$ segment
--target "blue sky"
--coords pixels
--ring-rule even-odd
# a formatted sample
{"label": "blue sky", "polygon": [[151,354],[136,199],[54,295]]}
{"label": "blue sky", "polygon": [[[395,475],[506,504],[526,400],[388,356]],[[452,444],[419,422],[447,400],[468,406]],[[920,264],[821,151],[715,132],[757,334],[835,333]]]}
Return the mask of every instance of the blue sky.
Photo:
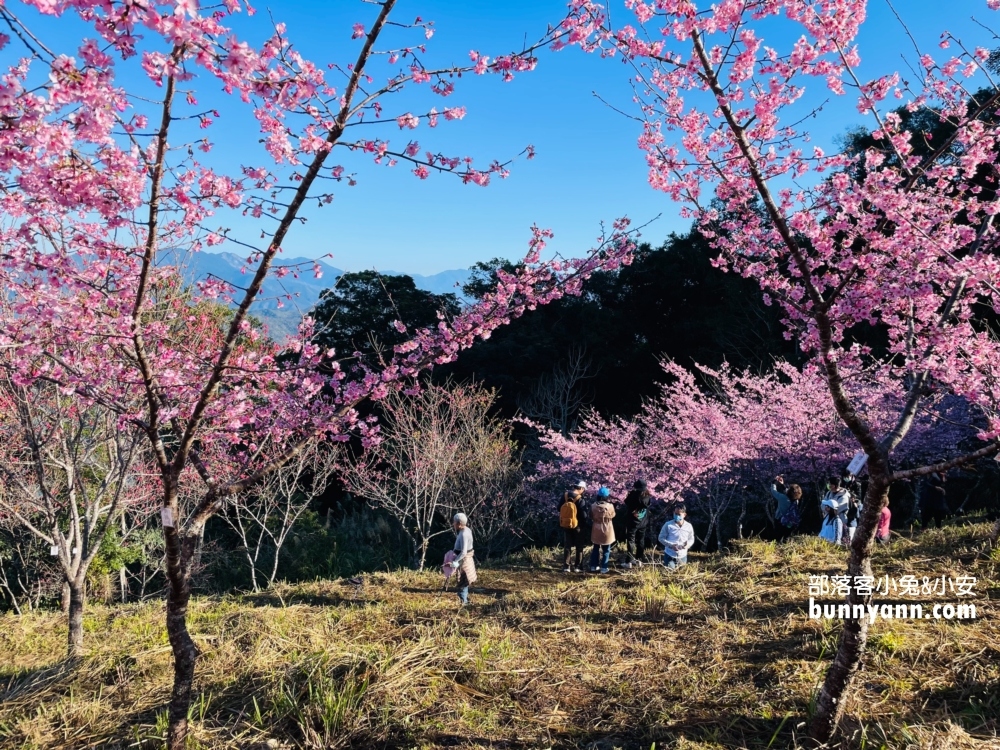
{"label": "blue sky", "polygon": [[[638,223],[662,217],[644,231],[645,239],[655,242],[688,226],[668,197],[648,187],[643,155],[636,146],[638,124],[604,105],[593,93],[626,111],[632,111],[628,69],[619,61],[605,60],[570,49],[557,53],[542,53],[538,69],[506,84],[493,77],[464,78],[449,103],[466,105],[469,113],[463,121],[437,127],[436,139],[457,151],[490,158],[515,154],[529,142],[538,149],[535,160],[516,162],[509,178],[482,189],[439,176],[419,183],[406,172],[365,166],[358,187],[341,189],[331,209],[318,212],[295,244],[296,255],[321,253],[329,240],[334,264],[351,269],[372,264],[418,274],[463,267],[485,258],[522,255],[532,222],[555,230],[552,248],[569,256],[590,248],[602,221],[626,214]],[[427,49],[431,59],[465,61],[472,47],[494,55],[540,35],[547,24],[558,20],[565,6],[560,0],[510,0],[500,3],[477,0],[400,0],[397,13],[402,19],[417,15],[434,20],[437,30]],[[287,21],[290,37],[318,57],[344,43],[343,29],[373,12],[374,7],[347,2],[286,1],[272,4],[272,14]],[[943,15],[940,3],[923,0],[897,0],[897,7],[920,44],[933,53],[943,28],[992,47],[988,34],[969,20],[972,15],[991,21],[983,0],[954,0]],[[901,52],[913,61],[912,46],[885,0],[872,0],[860,41],[864,72],[871,75],[904,68]],[[862,121],[849,96],[828,105],[810,126],[815,144],[830,147],[835,138]],[[620,20],[627,17],[620,0],[611,0]],[[413,136],[427,135],[425,127],[412,132]]]}
{"label": "blue sky", "polygon": [[[648,187],[642,153],[637,148],[638,124],[600,102],[593,92],[628,112],[632,110],[628,67],[569,49],[559,53],[541,52],[538,69],[506,84],[493,76],[463,78],[445,101],[421,87],[400,97],[405,109],[422,112],[431,106],[466,106],[465,120],[400,133],[395,124],[384,127],[404,144],[411,137],[436,150],[488,160],[513,156],[532,143],[538,151],[535,160],[515,162],[509,178],[482,189],[439,174],[420,182],[403,167],[389,169],[358,161],[359,185],[338,187],[335,203],[320,210],[309,208],[307,224],[292,231],[285,255],[315,257],[332,252],[332,264],[350,271],[370,267],[425,274],[467,266],[497,256],[514,258],[523,255],[532,222],[555,231],[552,250],[576,256],[592,245],[601,224],[626,214],[639,224],[661,215],[645,232],[644,239],[658,243],[672,231],[685,231],[688,223],[678,217],[679,207]],[[409,20],[418,15],[435,22],[436,33],[428,44],[427,65],[467,63],[470,48],[495,56],[541,36],[547,24],[558,22],[565,6],[561,0],[400,0],[393,17]],[[237,32],[257,42],[268,33],[268,14],[287,24],[288,36],[307,58],[319,62],[352,60],[360,42],[350,40],[351,23],[372,21],[378,7],[355,0],[275,0],[258,4],[258,15],[236,21]],[[941,3],[928,0],[895,0],[911,31],[925,51],[935,52],[941,31],[947,28],[973,45],[1000,46],[1000,42],[970,20],[994,21],[983,0],[952,0],[943,13]],[[860,40],[863,79],[894,70],[908,71],[901,54],[915,61],[913,47],[885,0],[872,0]],[[231,168],[242,162],[262,163],[254,123],[245,113],[229,116],[226,111],[208,135],[219,144],[211,159]],[[831,102],[809,126],[815,144],[831,150],[836,138],[862,121],[850,94]],[[67,45],[78,43],[81,31],[77,23],[42,22],[43,31]],[[237,217],[219,217],[243,237],[254,240],[260,229]],[[620,22],[628,16],[620,0],[610,0]],[[141,73],[122,73],[127,83],[141,80]],[[785,43],[793,38],[779,25],[774,27]],[[214,102],[212,94],[198,90],[202,103]]]}

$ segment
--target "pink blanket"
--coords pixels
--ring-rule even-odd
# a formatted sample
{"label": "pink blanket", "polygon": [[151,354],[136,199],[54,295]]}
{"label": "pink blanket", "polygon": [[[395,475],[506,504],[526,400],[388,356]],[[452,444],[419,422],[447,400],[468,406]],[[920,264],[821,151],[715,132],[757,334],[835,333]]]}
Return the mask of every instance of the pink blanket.
{"label": "pink blanket", "polygon": [[444,557],[444,562],[442,566],[442,571],[445,577],[446,581],[456,572],[456,569],[452,568],[450,564],[456,556],[454,550],[447,552]]}

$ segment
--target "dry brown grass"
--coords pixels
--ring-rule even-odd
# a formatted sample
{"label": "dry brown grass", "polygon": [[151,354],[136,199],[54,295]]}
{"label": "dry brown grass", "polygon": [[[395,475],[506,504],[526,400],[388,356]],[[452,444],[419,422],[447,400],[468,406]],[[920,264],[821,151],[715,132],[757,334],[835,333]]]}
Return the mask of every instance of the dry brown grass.
{"label": "dry brown grass", "polygon": [[[483,570],[470,607],[461,612],[436,572],[371,575],[360,588],[338,581],[283,587],[259,596],[195,600],[189,622],[203,653],[198,669],[199,698],[192,710],[196,748],[308,747],[467,748],[579,748],[640,750],[798,747],[812,698],[836,643],[837,625],[808,619],[805,609],[809,574],[843,572],[843,553],[811,538],[789,544],[741,543],[728,556],[692,556],[697,563],[673,574],[654,569],[613,576],[566,576],[556,571],[554,557],[534,551],[503,567]],[[1000,627],[997,622],[999,554],[988,545],[988,524],[934,530],[879,551],[875,568],[891,575],[976,575],[979,579],[976,622],[878,621],[838,747],[919,749],[1000,747]],[[170,660],[160,603],[91,610],[86,622],[88,655],[79,665],[62,663],[64,628],[58,613],[0,616],[0,746],[7,748],[75,748],[160,747],[170,678]]]}

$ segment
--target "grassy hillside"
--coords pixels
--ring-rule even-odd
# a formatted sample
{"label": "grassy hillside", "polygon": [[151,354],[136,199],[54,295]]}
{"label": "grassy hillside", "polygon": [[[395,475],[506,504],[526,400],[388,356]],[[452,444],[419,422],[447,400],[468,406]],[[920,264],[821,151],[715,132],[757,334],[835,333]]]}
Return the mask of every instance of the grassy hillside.
{"label": "grassy hillside", "polygon": [[[785,545],[747,541],[725,556],[692,556],[696,563],[674,574],[654,569],[604,576],[564,575],[556,570],[554,554],[534,551],[502,566],[483,570],[470,607],[459,611],[453,593],[442,593],[439,572],[368,575],[360,587],[341,580],[281,588],[256,596],[196,599],[190,623],[203,654],[198,671],[199,698],[192,711],[198,748],[619,748],[628,749],[789,748],[798,746],[810,703],[836,643],[838,625],[806,617],[809,574],[842,574],[845,554],[808,537]],[[987,524],[933,530],[876,553],[876,573],[897,576],[977,575],[977,621],[878,621],[848,714],[843,748],[1000,748],[1000,692],[999,553],[989,545]],[[141,605],[92,609],[86,622],[89,655],[78,666],[61,663],[64,633],[61,618],[52,612],[0,617],[0,746],[7,748],[75,748],[160,747],[171,666],[160,602]]]}

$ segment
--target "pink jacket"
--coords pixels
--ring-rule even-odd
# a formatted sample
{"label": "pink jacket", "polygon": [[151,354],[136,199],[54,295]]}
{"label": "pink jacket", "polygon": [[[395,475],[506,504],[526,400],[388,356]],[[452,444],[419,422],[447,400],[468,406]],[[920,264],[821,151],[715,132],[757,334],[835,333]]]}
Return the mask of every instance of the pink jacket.
{"label": "pink jacket", "polygon": [[884,538],[890,535],[890,527],[891,513],[888,507],[883,507],[880,512],[876,533],[877,538]]}

